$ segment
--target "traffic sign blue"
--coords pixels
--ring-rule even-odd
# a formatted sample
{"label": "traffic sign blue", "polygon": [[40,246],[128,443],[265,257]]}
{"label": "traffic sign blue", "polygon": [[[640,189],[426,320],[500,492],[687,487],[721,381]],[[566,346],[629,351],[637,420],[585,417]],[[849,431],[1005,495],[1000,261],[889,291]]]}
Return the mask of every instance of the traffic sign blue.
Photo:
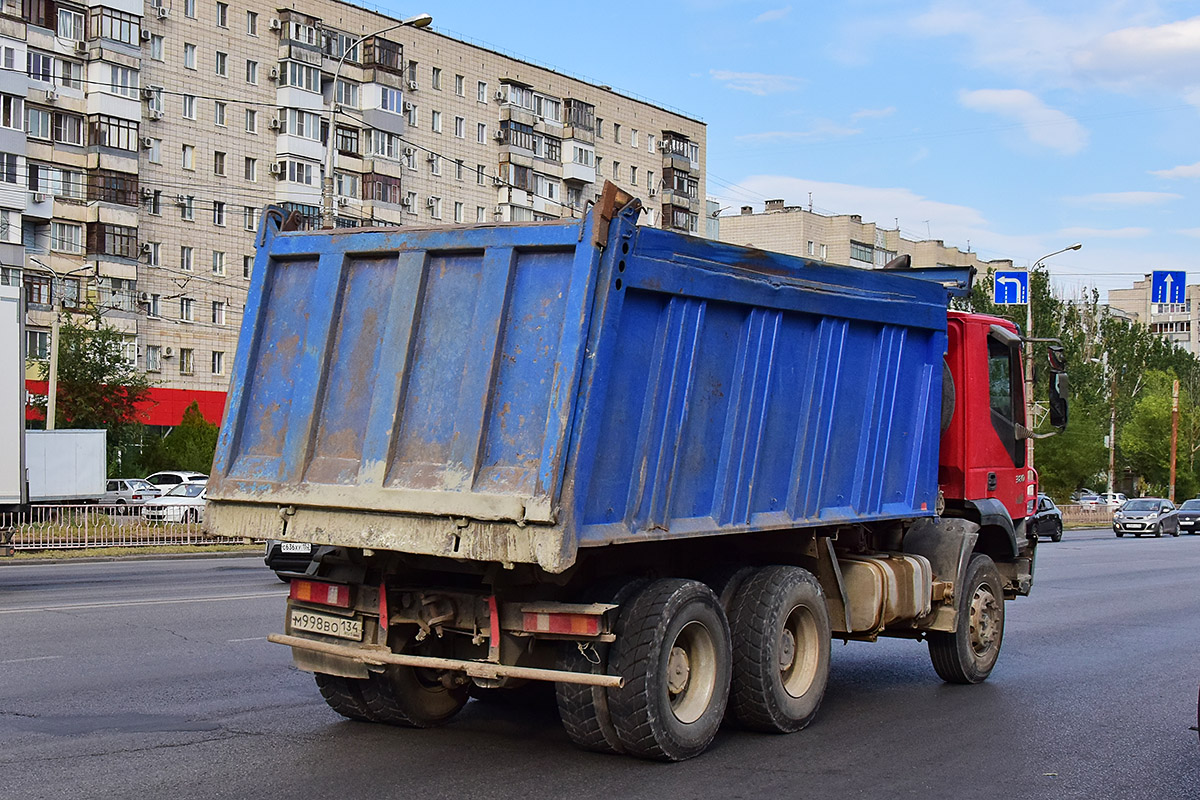
{"label": "traffic sign blue", "polygon": [[1173,271],[1152,271],[1151,302],[1158,303],[1182,304],[1185,302],[1186,272],[1182,270]]}
{"label": "traffic sign blue", "polygon": [[1011,304],[1022,305],[1028,303],[1028,271],[996,271],[994,282],[994,302],[998,305],[1007,305]]}

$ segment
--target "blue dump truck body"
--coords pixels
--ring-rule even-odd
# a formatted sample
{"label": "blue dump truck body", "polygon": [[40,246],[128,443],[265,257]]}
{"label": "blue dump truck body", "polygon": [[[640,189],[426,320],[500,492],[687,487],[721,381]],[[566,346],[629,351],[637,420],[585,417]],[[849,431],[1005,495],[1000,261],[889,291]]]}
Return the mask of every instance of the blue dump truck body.
{"label": "blue dump truck body", "polygon": [[484,561],[536,563],[551,573],[569,568],[582,547],[934,515],[937,496],[939,397],[946,338],[946,289],[940,284],[890,272],[837,267],[634,225],[635,211],[608,220],[594,213],[583,221],[423,230],[387,229],[279,232],[277,215],[264,222],[231,383],[227,410],[209,486],[211,524],[220,534],[291,539]]}

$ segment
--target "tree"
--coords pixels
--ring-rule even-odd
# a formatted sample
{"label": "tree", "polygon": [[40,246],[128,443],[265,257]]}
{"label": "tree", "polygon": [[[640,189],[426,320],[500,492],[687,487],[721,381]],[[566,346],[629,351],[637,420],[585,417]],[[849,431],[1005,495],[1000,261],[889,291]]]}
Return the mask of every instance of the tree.
{"label": "tree", "polygon": [[[1135,403],[1131,417],[1118,436],[1122,452],[1135,473],[1144,479],[1150,491],[1159,496],[1167,497],[1170,475],[1170,446],[1172,423],[1172,385],[1175,378],[1174,373],[1155,370],[1145,375],[1144,390]],[[1177,457],[1176,497],[1191,497],[1200,486],[1193,471],[1187,468],[1187,459]],[[1185,412],[1190,416],[1191,403],[1181,398],[1180,431],[1191,425],[1189,420],[1184,418]],[[1185,468],[1179,470],[1179,461]]]}
{"label": "tree", "polygon": [[193,401],[185,411],[181,423],[172,429],[162,441],[155,454],[158,469],[178,469],[208,473],[211,469],[219,432],[218,426],[209,422],[203,417],[197,402]]}
{"label": "tree", "polygon": [[[143,413],[137,406],[148,400],[151,386],[149,379],[126,358],[125,349],[129,340],[124,333],[104,323],[98,311],[86,314],[79,323],[70,317],[60,326],[57,339],[58,359],[55,428],[107,429],[109,474],[120,473],[122,451],[139,436]],[[37,362],[42,379],[49,379],[49,362]],[[45,414],[48,403],[40,399],[35,403]]]}

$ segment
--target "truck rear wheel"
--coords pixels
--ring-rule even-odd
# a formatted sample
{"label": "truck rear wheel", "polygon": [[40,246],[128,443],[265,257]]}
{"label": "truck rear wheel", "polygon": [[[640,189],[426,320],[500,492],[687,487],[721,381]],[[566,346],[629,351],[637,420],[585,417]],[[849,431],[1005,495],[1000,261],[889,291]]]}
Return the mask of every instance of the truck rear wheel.
{"label": "truck rear wheel", "polygon": [[[556,683],[555,694],[560,718],[568,736],[575,745],[594,752],[619,753],[624,752],[611,719],[606,688],[576,684]],[[610,645],[597,643],[587,652],[581,651],[575,642],[563,642],[560,646],[557,668],[568,671],[601,674],[608,674]],[[646,579],[629,580],[625,579],[603,587],[590,596],[601,602],[622,605],[634,594],[646,585]]]}
{"label": "truck rear wheel", "polygon": [[1004,605],[1003,586],[998,570],[990,557],[976,552],[970,559],[958,597],[958,618],[956,632],[929,632],[928,637],[931,660],[937,674],[947,683],[972,684],[981,682],[989,676],[997,660],[1002,643],[1004,624]]}
{"label": "truck rear wheel", "polygon": [[624,686],[608,690],[609,707],[620,744],[630,755],[668,761],[679,761],[701,754],[719,730],[728,699],[732,657],[728,622],[716,596],[706,585],[692,580],[668,579],[655,581],[641,590],[620,614],[611,655],[614,671],[624,679]]}
{"label": "truck rear wheel", "polygon": [[361,694],[371,718],[376,721],[407,727],[426,728],[441,725],[458,713],[469,699],[467,686],[446,687],[441,680],[441,674],[435,671],[403,666],[388,666],[383,673],[374,673],[361,685]]}
{"label": "truck rear wheel", "polygon": [[358,721],[371,722],[373,719],[361,693],[361,686],[367,682],[362,679],[348,678],[315,672],[314,677],[319,690],[326,703],[339,714],[350,719]]}
{"label": "truck rear wheel", "polygon": [[831,632],[826,600],[817,579],[805,569],[788,566],[772,566],[757,571],[740,586],[729,609],[733,651],[733,669],[730,703],[734,716],[743,727],[764,732],[791,733],[806,727],[815,718],[828,681],[831,641]]}

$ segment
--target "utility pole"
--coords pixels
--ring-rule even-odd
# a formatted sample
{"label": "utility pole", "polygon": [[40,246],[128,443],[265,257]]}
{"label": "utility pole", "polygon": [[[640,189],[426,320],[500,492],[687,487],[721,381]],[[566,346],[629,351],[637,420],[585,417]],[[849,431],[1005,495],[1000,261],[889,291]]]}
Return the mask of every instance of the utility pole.
{"label": "utility pole", "polygon": [[1169,499],[1171,503],[1175,503],[1176,463],[1179,414],[1179,395],[1180,383],[1177,378],[1173,383],[1172,416],[1172,429],[1170,449],[1170,468]]}
{"label": "utility pole", "polygon": [[1108,491],[1116,493],[1115,480],[1115,435],[1116,401],[1117,385],[1115,369],[1111,376],[1111,388],[1110,392],[1111,404],[1110,429],[1109,440],[1109,452]]}

